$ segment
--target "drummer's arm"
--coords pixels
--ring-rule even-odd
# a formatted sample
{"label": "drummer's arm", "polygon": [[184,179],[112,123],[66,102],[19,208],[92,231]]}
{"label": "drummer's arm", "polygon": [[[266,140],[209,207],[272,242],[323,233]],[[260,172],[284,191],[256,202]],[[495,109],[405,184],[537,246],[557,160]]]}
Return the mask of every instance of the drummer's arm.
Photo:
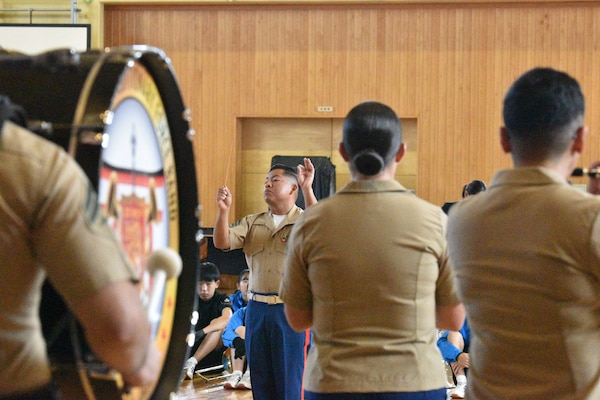
{"label": "drummer's arm", "polygon": [[121,373],[126,384],[133,386],[145,385],[157,381],[160,370],[161,355],[150,335],[151,329],[146,317],[146,312],[141,303],[137,289],[131,282],[121,281],[110,285],[94,293],[73,306],[73,310],[84,328],[87,341],[96,355],[103,361]]}
{"label": "drummer's arm", "polygon": [[229,212],[232,202],[232,197],[231,193],[227,187],[223,186],[218,190],[216,198],[217,208],[218,208],[217,215],[213,232],[213,242],[215,247],[219,249],[225,250],[229,249],[231,245],[229,237],[229,229],[228,218]]}

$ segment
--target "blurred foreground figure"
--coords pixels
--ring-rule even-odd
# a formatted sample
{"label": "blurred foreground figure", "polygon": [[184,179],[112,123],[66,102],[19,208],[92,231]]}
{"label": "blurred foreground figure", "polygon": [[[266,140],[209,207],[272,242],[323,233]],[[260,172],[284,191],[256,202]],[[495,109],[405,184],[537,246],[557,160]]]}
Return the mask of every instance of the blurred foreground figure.
{"label": "blurred foreground figure", "polygon": [[525,73],[514,82],[505,96],[503,114],[505,126],[499,130],[502,150],[511,154],[515,168],[497,171],[487,191],[459,202],[449,215],[448,234],[450,259],[456,273],[460,296],[465,305],[471,332],[469,383],[465,399],[600,399],[600,198],[579,190],[569,184],[568,180],[581,154],[588,129],[584,124],[584,98],[577,80],[562,72],[547,68],[536,68]]}
{"label": "blurred foreground figure", "polygon": [[126,384],[136,386],[154,382],[158,377],[161,356],[150,336],[151,332],[135,283],[136,277],[119,245],[101,214],[95,194],[82,170],[62,149],[24,129],[11,121],[24,125],[25,117],[22,109],[10,103],[8,98],[0,97],[0,310],[0,399],[60,399],[60,392],[52,380],[39,318],[39,308],[42,284],[47,277],[72,310],[83,326],[89,345],[100,359],[121,373]]}

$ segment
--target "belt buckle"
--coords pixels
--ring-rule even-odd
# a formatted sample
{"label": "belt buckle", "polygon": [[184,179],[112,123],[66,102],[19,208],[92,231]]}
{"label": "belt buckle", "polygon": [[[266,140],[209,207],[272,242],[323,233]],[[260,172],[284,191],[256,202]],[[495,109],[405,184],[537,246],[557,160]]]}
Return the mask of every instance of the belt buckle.
{"label": "belt buckle", "polygon": [[267,304],[269,305],[273,305],[277,304],[277,296],[266,296],[267,300]]}

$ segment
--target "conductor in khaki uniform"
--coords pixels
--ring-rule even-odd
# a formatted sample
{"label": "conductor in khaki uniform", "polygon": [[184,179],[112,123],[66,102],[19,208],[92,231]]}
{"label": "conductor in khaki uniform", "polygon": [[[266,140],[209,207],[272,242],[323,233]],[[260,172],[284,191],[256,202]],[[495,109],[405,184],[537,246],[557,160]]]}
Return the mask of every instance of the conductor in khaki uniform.
{"label": "conductor in khaki uniform", "polygon": [[310,331],[296,332],[288,324],[284,314],[283,303],[278,294],[283,268],[283,261],[291,229],[303,210],[295,205],[299,189],[303,193],[307,207],[317,202],[312,187],[314,176],[314,167],[310,159],[304,158],[304,165],[299,165],[297,170],[283,165],[275,165],[271,167],[264,184],[264,199],[268,206],[268,211],[246,216],[229,226],[228,216],[232,201],[232,194],[226,186],[219,188],[216,197],[218,212],[214,229],[214,247],[225,250],[243,248],[250,271],[248,302],[246,314],[246,345],[248,364],[252,367],[251,384],[254,398],[264,400],[300,400],[302,396],[302,382],[307,348],[310,342]]}

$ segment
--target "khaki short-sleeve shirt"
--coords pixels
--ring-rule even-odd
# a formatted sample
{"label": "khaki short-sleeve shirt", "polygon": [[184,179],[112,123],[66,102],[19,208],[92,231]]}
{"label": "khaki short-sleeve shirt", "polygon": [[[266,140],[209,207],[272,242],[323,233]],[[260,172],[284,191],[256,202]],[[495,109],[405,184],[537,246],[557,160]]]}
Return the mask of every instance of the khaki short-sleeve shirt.
{"label": "khaki short-sleeve shirt", "polygon": [[46,276],[68,304],[73,304],[114,282],[133,279],[135,275],[103,217],[95,195],[84,173],[74,161],[59,147],[7,121],[3,126],[0,141],[0,311],[0,395],[37,388],[47,383],[50,377],[45,344],[40,327],[38,312],[42,284]]}
{"label": "khaki short-sleeve shirt", "polygon": [[291,234],[280,295],[287,304],[302,309],[313,309],[314,346],[310,350],[304,378],[306,390],[322,393],[358,392],[410,392],[440,389],[445,386],[443,361],[436,344],[436,305],[458,305],[452,270],[448,264],[445,235],[446,217],[440,207],[427,203],[394,181],[363,181],[349,183],[335,195],[312,206],[298,219]]}
{"label": "khaki short-sleeve shirt", "polygon": [[303,211],[300,207],[294,206],[288,213],[277,229],[275,228],[271,211],[247,216],[232,224],[229,229],[230,249],[243,249],[250,272],[249,279],[249,290],[256,293],[271,294],[278,294],[283,268],[283,262],[292,226]]}

